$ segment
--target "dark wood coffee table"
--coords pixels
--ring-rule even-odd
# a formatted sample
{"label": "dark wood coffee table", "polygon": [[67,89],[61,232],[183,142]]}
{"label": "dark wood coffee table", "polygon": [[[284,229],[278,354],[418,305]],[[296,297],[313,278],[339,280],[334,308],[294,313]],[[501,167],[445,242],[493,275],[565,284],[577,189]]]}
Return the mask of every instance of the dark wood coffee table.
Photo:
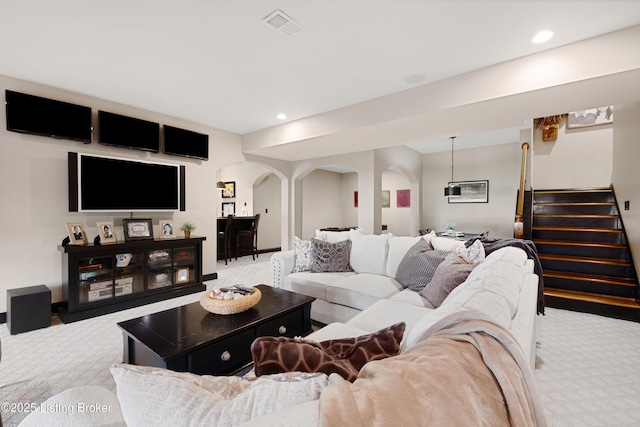
{"label": "dark wood coffee table", "polygon": [[250,346],[255,338],[261,336],[286,336],[291,337],[305,335],[311,331],[310,307],[315,298],[265,285],[257,285],[263,295],[258,304],[245,312],[229,315],[220,315],[209,313],[197,302],[118,323],[123,332],[124,346],[123,363],[166,368],[171,370],[213,375],[233,373],[252,361]]}

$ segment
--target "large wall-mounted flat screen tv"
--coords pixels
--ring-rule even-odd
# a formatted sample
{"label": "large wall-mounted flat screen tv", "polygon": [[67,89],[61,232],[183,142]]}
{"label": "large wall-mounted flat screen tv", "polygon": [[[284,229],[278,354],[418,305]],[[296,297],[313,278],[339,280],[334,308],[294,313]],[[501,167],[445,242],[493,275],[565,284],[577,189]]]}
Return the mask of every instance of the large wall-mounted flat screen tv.
{"label": "large wall-mounted flat screen tv", "polygon": [[68,157],[69,181],[69,212],[98,212],[169,211],[185,210],[185,167],[181,165],[99,156],[69,152]]}
{"label": "large wall-mounted flat screen tv", "polygon": [[160,138],[160,127],[159,123],[148,121],[99,110],[98,115],[98,141],[100,144],[154,152],[159,152]]}
{"label": "large wall-mounted flat screen tv", "polygon": [[8,90],[5,92],[6,108],[6,122],[8,131],[80,141],[84,143],[90,143],[92,139],[92,127],[91,108],[79,105]]}
{"label": "large wall-mounted flat screen tv", "polygon": [[206,160],[208,160],[208,151],[209,135],[170,126],[164,124],[163,129],[164,136],[163,151],[166,154],[175,155]]}

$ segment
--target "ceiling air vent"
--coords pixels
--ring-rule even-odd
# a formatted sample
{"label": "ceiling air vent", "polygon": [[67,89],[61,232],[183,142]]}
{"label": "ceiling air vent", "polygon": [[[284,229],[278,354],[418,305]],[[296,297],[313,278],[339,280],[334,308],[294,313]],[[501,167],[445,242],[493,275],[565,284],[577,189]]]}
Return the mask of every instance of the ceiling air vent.
{"label": "ceiling air vent", "polygon": [[287,35],[290,35],[300,30],[301,26],[283,12],[280,10],[276,10],[262,20],[264,22],[273,28]]}

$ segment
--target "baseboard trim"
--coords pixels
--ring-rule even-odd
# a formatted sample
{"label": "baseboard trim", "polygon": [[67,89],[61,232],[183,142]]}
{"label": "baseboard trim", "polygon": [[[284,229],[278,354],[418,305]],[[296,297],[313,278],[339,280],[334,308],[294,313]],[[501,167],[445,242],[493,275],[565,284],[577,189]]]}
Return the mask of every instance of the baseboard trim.
{"label": "baseboard trim", "polygon": [[203,282],[206,281],[215,280],[219,277],[218,276],[217,272],[209,274],[204,274],[202,277]]}
{"label": "baseboard trim", "polygon": [[7,319],[7,313],[5,312],[1,313],[0,314],[0,324],[6,323]]}

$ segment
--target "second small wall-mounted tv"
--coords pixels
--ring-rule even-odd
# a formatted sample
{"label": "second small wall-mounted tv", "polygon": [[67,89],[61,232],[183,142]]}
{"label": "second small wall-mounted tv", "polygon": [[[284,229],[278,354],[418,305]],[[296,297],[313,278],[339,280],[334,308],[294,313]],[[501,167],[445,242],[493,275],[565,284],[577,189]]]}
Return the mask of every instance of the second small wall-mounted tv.
{"label": "second small wall-mounted tv", "polygon": [[15,132],[80,141],[84,143],[91,143],[92,137],[92,127],[91,108],[79,105],[8,90],[5,92],[6,106],[6,118],[7,130]]}
{"label": "second small wall-mounted tv", "polygon": [[100,110],[98,113],[98,142],[101,144],[120,147],[153,152],[159,152],[160,138],[160,127],[159,123],[149,121],[130,117]]}
{"label": "second small wall-mounted tv", "polygon": [[208,149],[209,135],[165,125],[163,126],[164,134],[163,152],[166,154],[175,155],[206,160],[208,160]]}

